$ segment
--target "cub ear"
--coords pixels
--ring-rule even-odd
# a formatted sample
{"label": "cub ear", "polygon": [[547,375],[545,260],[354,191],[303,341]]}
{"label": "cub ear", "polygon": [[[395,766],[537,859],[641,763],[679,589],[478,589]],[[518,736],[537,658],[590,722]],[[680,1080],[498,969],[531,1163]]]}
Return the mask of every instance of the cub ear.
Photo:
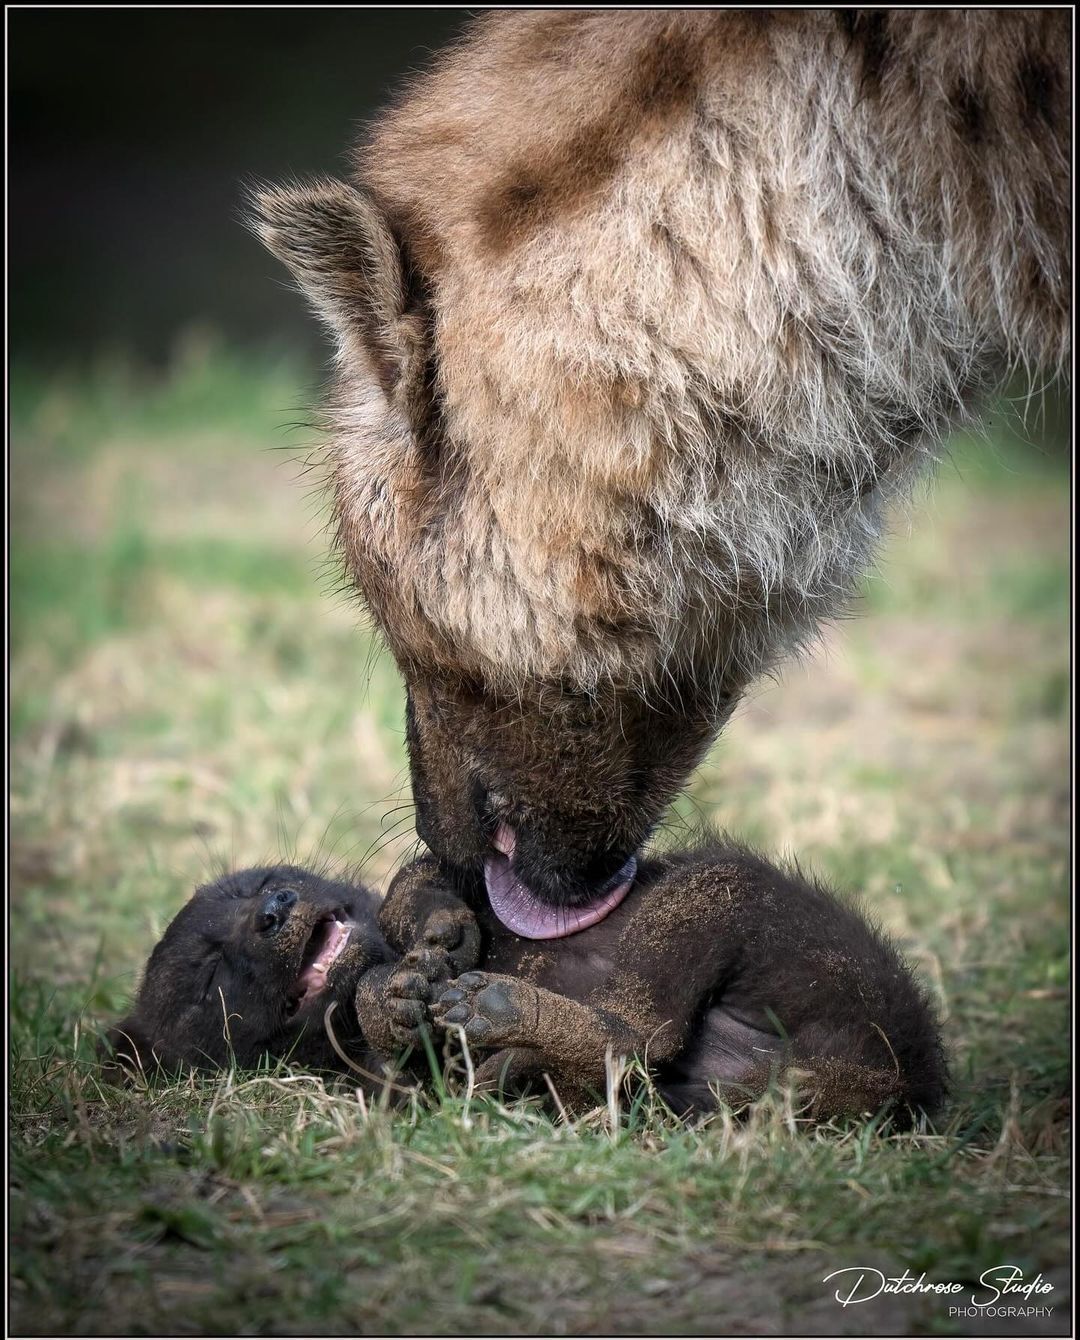
{"label": "cub ear", "polygon": [[98,1047],[98,1056],[102,1066],[103,1077],[113,1084],[122,1085],[149,1071],[156,1061],[150,1040],[133,1017],[129,1018],[110,1028]]}
{"label": "cub ear", "polygon": [[423,379],[426,333],[422,310],[410,296],[406,261],[382,211],[369,196],[334,178],[250,191],[248,225],[265,246],[288,267],[316,312],[340,342],[343,355],[358,352],[368,360],[387,398],[407,400],[410,386]]}

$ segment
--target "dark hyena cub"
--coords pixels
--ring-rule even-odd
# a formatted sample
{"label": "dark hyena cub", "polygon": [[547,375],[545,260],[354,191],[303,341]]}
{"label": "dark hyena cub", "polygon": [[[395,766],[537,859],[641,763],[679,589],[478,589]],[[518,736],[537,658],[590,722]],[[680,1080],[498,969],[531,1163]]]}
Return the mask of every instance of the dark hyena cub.
{"label": "dark hyena cub", "polygon": [[[509,930],[492,908],[482,882],[461,891],[481,930],[481,967],[446,983],[436,957],[420,947],[400,967],[377,970],[361,981],[356,1004],[368,1040],[381,1028],[380,1047],[413,1040],[424,1024],[462,1029],[471,1046],[485,1055],[480,1075],[529,1083],[547,1073],[570,1100],[603,1089],[607,1053],[644,1058],[666,1100],[681,1113],[758,1095],[783,1072],[799,1071],[810,1109],[818,1118],[894,1107],[907,1113],[937,1109],[946,1094],[946,1068],[934,1011],[894,946],[850,903],[796,871],[784,871],[743,847],[715,838],[697,848],[644,860],[632,889],[604,918],[570,934],[530,940]],[[427,900],[436,897],[442,918],[447,918],[450,892],[433,860],[403,870],[392,885],[379,917],[390,940],[404,947],[425,921]]]}
{"label": "dark hyena cub", "polygon": [[133,1012],[111,1035],[116,1052],[141,1064],[251,1066],[265,1055],[332,1070],[350,1069],[323,1028],[327,1005],[337,1003],[333,1029],[340,1046],[376,1084],[387,1061],[427,1028],[464,1032],[485,1082],[502,1081],[520,1091],[550,1075],[564,1101],[578,1105],[604,1087],[607,1054],[641,1057],[666,1100],[681,1114],[759,1096],[773,1079],[797,1071],[811,1113],[819,1119],[891,1108],[902,1121],[937,1108],[945,1097],[946,1073],[938,1029],[929,1003],[896,950],[857,910],[821,886],[727,842],[714,841],[700,848],[647,860],[631,893],[603,921],[556,940],[528,940],[511,932],[492,914],[480,889],[453,890],[430,857],[399,873],[382,905],[368,890],[285,866],[242,872],[202,888],[178,914],[153,952]]}
{"label": "dark hyena cub", "polygon": [[108,1033],[112,1052],[124,1066],[138,1068],[224,1067],[231,1062],[248,1069],[265,1057],[289,1058],[302,1065],[333,1070],[341,1064],[322,1023],[327,1006],[336,1001],[335,1032],[360,1062],[378,1068],[378,1058],[365,1048],[352,1004],[357,982],[372,966],[396,959],[378,927],[379,898],[359,884],[334,881],[292,866],[280,865],[235,872],[199,889],[177,914],[153,950],[131,1013]]}

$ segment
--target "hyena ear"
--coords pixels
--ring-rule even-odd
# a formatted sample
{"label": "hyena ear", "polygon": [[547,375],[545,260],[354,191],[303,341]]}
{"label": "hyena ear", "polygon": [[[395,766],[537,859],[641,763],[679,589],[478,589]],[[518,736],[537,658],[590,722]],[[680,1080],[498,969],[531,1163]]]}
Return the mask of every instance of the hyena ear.
{"label": "hyena ear", "polygon": [[423,380],[428,328],[417,302],[411,297],[405,259],[382,211],[367,195],[336,179],[321,179],[310,183],[253,190],[250,194],[249,226],[269,250],[288,267],[318,315],[337,338],[345,355],[358,353],[368,361],[386,397],[409,405],[414,387]]}

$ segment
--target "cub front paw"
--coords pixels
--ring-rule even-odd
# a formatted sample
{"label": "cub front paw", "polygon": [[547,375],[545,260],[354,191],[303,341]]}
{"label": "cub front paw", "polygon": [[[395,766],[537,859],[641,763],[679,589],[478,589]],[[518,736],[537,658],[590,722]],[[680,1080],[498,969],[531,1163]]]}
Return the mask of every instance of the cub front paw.
{"label": "cub front paw", "polygon": [[432,1026],[430,1007],[432,1002],[454,974],[450,958],[444,949],[426,945],[410,951],[388,981],[386,991],[386,1005],[391,1034],[399,1045],[416,1045],[420,1043],[422,1031]]}
{"label": "cub front paw", "polygon": [[444,1028],[461,1027],[468,1042],[481,1046],[499,1046],[519,1040],[523,1028],[522,984],[516,980],[478,972],[469,972],[460,976],[443,988],[431,1004],[431,1017],[436,1024]]}
{"label": "cub front paw", "polygon": [[455,977],[474,968],[479,960],[481,944],[480,932],[474,915],[465,906],[454,909],[438,909],[429,916],[424,926],[422,941],[425,946],[437,950],[443,950],[448,956],[451,966],[450,977]]}

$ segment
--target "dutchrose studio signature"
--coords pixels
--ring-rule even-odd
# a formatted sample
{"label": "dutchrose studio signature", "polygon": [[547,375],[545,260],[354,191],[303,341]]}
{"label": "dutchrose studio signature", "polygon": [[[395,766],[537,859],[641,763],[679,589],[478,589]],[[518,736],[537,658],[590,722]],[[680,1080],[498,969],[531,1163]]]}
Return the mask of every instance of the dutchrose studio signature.
{"label": "dutchrose studio signature", "polygon": [[967,1317],[1047,1317],[1053,1312],[1053,1306],[1035,1304],[1033,1300],[1053,1293],[1054,1286],[1039,1273],[1030,1281],[1026,1280],[1022,1268],[1015,1265],[999,1265],[983,1271],[968,1302],[959,1298],[972,1287],[969,1283],[927,1280],[925,1272],[916,1277],[906,1270],[902,1275],[890,1277],[872,1267],[854,1266],[833,1271],[823,1279],[823,1283],[836,1282],[834,1297],[843,1307],[869,1301],[882,1295],[930,1295],[957,1300],[948,1309],[948,1316]]}

